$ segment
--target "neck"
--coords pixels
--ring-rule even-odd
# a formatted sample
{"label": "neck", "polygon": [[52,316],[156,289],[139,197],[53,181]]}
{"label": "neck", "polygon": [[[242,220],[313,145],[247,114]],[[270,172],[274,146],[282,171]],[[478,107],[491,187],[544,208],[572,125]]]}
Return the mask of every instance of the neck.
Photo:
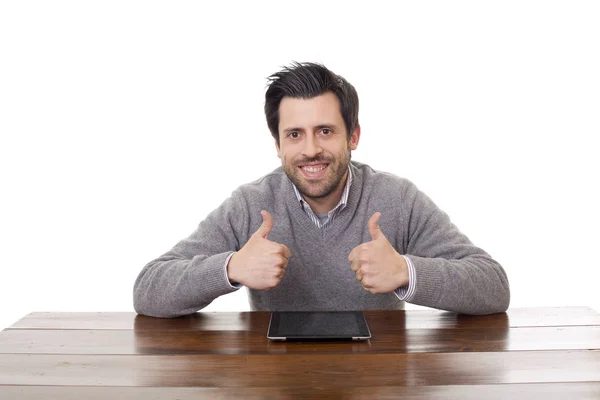
{"label": "neck", "polygon": [[314,213],[319,214],[325,214],[329,212],[335,208],[340,201],[348,178],[348,171],[346,171],[337,188],[333,192],[326,196],[321,198],[312,198],[307,196],[303,196],[303,198],[309,205]]}

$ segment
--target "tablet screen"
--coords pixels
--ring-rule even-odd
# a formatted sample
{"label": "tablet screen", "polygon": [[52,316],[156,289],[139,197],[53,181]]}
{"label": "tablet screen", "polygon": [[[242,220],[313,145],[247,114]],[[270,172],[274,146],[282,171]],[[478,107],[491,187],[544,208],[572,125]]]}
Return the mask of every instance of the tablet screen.
{"label": "tablet screen", "polygon": [[366,339],[371,336],[368,326],[362,312],[358,311],[342,311],[338,312],[272,312],[271,321],[269,328],[268,337],[274,339]]}

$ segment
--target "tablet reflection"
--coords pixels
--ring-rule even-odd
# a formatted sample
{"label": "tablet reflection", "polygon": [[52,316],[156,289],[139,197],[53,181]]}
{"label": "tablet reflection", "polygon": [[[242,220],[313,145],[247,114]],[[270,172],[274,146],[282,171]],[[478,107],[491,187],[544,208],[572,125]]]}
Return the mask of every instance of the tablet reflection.
{"label": "tablet reflection", "polygon": [[368,353],[372,352],[372,347],[371,340],[358,341],[346,340],[315,340],[311,341],[268,341],[266,351],[271,354],[304,353],[311,353],[315,354],[324,353],[339,353],[343,354],[354,353]]}

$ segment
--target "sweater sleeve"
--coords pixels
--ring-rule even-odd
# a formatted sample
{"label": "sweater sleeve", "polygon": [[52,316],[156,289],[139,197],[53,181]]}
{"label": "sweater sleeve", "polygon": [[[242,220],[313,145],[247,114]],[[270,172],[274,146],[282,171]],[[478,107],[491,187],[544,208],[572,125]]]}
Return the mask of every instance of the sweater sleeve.
{"label": "sweater sleeve", "polygon": [[510,301],[510,292],[507,276],[502,266],[483,250],[473,245],[470,241],[450,220],[447,214],[441,210],[423,193],[411,184],[405,194],[404,211],[407,231],[404,231],[406,255],[412,261],[416,275],[416,290],[409,302],[416,304],[459,313],[477,315],[497,313],[506,311]]}
{"label": "sweater sleeve", "polygon": [[143,268],[135,282],[133,292],[134,308],[137,313],[157,317],[175,317],[193,313],[205,307],[219,296],[236,291],[240,287],[231,285],[226,274],[226,261],[233,252],[239,250],[245,242],[243,233],[248,227],[248,214],[241,194],[235,193],[206,217],[189,237],[176,244],[171,250],[149,263]]}

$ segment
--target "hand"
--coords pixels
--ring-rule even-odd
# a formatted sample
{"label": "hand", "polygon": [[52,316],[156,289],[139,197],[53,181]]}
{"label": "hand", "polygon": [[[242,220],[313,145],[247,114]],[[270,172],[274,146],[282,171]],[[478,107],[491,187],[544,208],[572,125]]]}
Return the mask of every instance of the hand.
{"label": "hand", "polygon": [[408,267],[405,260],[393,247],[389,242],[379,227],[380,212],[376,212],[370,219],[368,223],[368,228],[372,241],[361,244],[353,249],[349,255],[348,259],[351,263],[351,269],[355,272],[357,281],[358,279],[364,288],[372,293],[386,293],[391,292],[400,287],[408,285]]}
{"label": "hand", "polygon": [[263,223],[242,248],[231,257],[227,266],[227,274],[230,281],[239,283],[251,289],[264,290],[268,290],[277,286],[280,282],[285,272],[291,252],[285,245],[270,241],[267,238],[273,226],[273,218],[268,212],[263,210],[261,214],[263,218]]}

